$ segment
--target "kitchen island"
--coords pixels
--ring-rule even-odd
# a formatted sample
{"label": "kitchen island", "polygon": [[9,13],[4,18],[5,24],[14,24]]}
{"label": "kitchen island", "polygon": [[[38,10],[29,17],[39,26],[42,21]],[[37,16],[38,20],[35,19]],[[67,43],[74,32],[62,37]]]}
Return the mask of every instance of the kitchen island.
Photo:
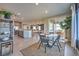
{"label": "kitchen island", "polygon": [[32,30],[19,30],[18,32],[18,36],[22,37],[26,39],[27,38],[32,38]]}

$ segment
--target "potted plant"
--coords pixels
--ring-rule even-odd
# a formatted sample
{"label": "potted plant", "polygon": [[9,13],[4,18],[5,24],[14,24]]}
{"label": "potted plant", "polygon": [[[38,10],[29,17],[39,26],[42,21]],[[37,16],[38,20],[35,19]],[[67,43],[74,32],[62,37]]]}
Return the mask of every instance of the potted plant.
{"label": "potted plant", "polygon": [[65,18],[63,22],[62,20],[60,23],[61,28],[65,30],[65,38],[69,41],[71,41],[71,22],[72,18],[73,17],[69,16]]}
{"label": "potted plant", "polygon": [[71,29],[71,20],[72,20],[71,16],[69,16],[65,18],[63,22],[62,20],[60,23],[61,28],[64,29]]}
{"label": "potted plant", "polygon": [[4,17],[4,11],[0,11],[0,19],[3,19]]}
{"label": "potted plant", "polygon": [[1,10],[0,13],[0,17],[2,17],[6,19],[10,19],[12,14],[11,12],[5,10]]}
{"label": "potted plant", "polygon": [[4,18],[9,19],[11,18],[12,13],[8,11],[5,11]]}

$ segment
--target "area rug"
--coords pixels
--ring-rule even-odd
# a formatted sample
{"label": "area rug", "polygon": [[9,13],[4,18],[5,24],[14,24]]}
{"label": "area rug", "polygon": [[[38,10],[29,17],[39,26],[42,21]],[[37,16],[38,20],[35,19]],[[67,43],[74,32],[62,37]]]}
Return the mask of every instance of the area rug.
{"label": "area rug", "polygon": [[42,46],[38,49],[39,44],[37,43],[34,44],[27,48],[25,48],[19,51],[24,55],[22,56],[64,56],[64,48],[65,44],[63,43],[61,43],[61,47],[63,48],[60,48],[60,53],[57,46],[51,48],[47,48],[46,53],[43,51],[45,50],[43,46]]}

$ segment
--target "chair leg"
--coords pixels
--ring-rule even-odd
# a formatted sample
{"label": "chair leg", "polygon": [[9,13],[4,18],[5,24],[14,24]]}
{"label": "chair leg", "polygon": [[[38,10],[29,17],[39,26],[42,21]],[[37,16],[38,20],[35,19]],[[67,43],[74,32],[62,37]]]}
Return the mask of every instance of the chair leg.
{"label": "chair leg", "polygon": [[57,45],[57,46],[59,50],[60,53],[60,48],[58,44]]}
{"label": "chair leg", "polygon": [[59,46],[62,48],[60,43],[59,42]]}
{"label": "chair leg", "polygon": [[45,54],[46,52],[46,45],[45,47]]}
{"label": "chair leg", "polygon": [[42,42],[41,41],[38,48],[39,49],[42,43],[43,46]]}
{"label": "chair leg", "polygon": [[38,47],[38,50],[40,48],[41,44],[41,42]]}

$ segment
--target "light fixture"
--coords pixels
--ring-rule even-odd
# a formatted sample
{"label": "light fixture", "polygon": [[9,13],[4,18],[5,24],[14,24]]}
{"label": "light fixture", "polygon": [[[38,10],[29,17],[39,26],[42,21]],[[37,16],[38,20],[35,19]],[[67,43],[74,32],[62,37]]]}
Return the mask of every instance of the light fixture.
{"label": "light fixture", "polygon": [[21,13],[17,13],[18,16],[22,14]]}
{"label": "light fixture", "polygon": [[37,7],[39,3],[35,3],[36,5]]}

